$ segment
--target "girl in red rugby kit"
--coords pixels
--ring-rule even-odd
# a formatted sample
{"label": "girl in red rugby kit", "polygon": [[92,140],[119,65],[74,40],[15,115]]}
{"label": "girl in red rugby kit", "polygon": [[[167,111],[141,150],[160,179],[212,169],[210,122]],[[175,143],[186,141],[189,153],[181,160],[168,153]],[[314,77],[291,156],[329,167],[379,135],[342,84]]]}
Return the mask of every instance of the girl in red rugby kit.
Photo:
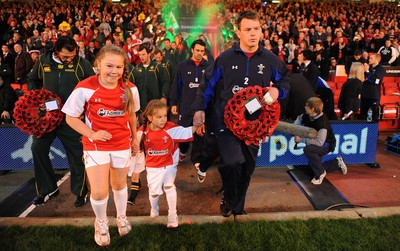
{"label": "girl in red rugby kit", "polygon": [[[97,244],[101,246],[108,246],[110,242],[107,213],[107,205],[109,194],[109,183],[111,183],[117,214],[118,231],[121,236],[127,235],[131,231],[131,226],[126,216],[127,200],[128,195],[126,179],[132,151],[135,156],[139,148],[136,126],[136,117],[135,112],[140,109],[140,103],[138,90],[136,86],[127,80],[128,76],[128,60],[124,51],[119,47],[112,45],[105,45],[100,51],[97,59],[98,75],[90,77],[78,83],[76,87],[66,102],[62,110],[66,115],[66,121],[74,130],[83,135],[82,141],[83,145],[85,166],[91,189],[91,195],[90,199],[93,210],[96,216],[94,237]],[[81,114],[85,114],[85,123],[80,118]]]}
{"label": "girl in red rugby kit", "polygon": [[187,142],[193,140],[193,134],[199,126],[183,127],[178,125],[167,120],[168,107],[160,100],[151,100],[142,114],[143,125],[138,129],[141,150],[145,151],[146,160],[145,160],[147,175],[147,180],[149,191],[149,197],[151,208],[150,217],[155,217],[159,215],[159,208],[158,206],[159,196],[165,192],[168,205],[168,219],[167,228],[176,228],[178,225],[178,219],[176,207],[177,201],[177,196],[175,184],[174,184],[177,171],[177,166],[179,162],[179,153],[178,142]]}

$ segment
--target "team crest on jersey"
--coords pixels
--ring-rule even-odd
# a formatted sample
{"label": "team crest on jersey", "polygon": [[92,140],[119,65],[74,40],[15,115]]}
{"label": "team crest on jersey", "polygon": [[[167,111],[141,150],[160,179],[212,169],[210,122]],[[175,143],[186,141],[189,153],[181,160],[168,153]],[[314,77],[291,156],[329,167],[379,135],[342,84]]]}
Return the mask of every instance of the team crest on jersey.
{"label": "team crest on jersey", "polygon": [[64,65],[62,64],[58,64],[57,67],[59,70],[63,69],[64,67]]}
{"label": "team crest on jersey", "polygon": [[123,104],[127,103],[126,102],[125,93],[123,93],[120,97]]}
{"label": "team crest on jersey", "polygon": [[47,66],[43,68],[43,71],[46,72],[51,72],[51,70],[50,66]]}
{"label": "team crest on jersey", "polygon": [[259,69],[258,74],[263,74],[263,71],[265,67],[263,64],[259,64],[258,67]]}
{"label": "team crest on jersey", "polygon": [[164,143],[167,143],[168,142],[168,138],[170,137],[167,136],[165,136],[163,137]]}
{"label": "team crest on jersey", "polygon": [[150,66],[150,69],[153,70],[154,68],[154,66]]}

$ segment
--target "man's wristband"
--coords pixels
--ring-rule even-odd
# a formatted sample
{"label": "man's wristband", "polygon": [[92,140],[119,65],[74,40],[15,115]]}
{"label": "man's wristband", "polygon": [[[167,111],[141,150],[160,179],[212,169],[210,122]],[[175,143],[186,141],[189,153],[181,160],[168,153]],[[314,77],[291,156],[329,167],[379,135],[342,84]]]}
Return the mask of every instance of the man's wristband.
{"label": "man's wristband", "polygon": [[272,97],[271,97],[269,92],[267,92],[264,96],[264,101],[269,105],[273,103],[274,101]]}

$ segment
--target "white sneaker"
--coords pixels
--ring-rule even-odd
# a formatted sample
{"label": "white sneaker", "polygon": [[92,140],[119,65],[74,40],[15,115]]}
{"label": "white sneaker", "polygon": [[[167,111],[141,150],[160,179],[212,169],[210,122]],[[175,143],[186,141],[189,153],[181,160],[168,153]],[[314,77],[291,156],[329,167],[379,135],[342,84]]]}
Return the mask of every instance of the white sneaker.
{"label": "white sneaker", "polygon": [[326,171],[324,171],[319,177],[318,179],[314,178],[311,180],[311,183],[315,185],[319,185],[322,184],[323,180],[326,175]]}
{"label": "white sneaker", "polygon": [[340,156],[339,156],[336,158],[338,162],[338,166],[339,166],[343,174],[346,175],[347,173],[347,167],[345,163],[344,162],[343,158]]}
{"label": "white sneaker", "polygon": [[100,246],[108,246],[110,243],[110,237],[108,224],[108,220],[98,220],[96,219],[94,224],[95,230],[94,238],[96,243]]}
{"label": "white sneaker", "polygon": [[124,236],[128,234],[131,230],[131,225],[126,216],[120,216],[115,220],[117,221],[118,231],[120,235],[120,236]]}
{"label": "white sneaker", "polygon": [[181,162],[185,160],[186,156],[187,155],[183,153],[179,153],[179,162]]}
{"label": "white sneaker", "polygon": [[159,212],[160,211],[151,209],[150,213],[150,217],[153,218],[157,217],[158,215],[159,217]]}
{"label": "white sneaker", "polygon": [[168,215],[168,219],[167,228],[174,228],[178,227],[178,217],[176,213],[174,214]]}
{"label": "white sneaker", "polygon": [[197,178],[199,183],[203,183],[205,180],[206,176],[206,172],[202,172],[201,170],[198,170],[197,174]]}

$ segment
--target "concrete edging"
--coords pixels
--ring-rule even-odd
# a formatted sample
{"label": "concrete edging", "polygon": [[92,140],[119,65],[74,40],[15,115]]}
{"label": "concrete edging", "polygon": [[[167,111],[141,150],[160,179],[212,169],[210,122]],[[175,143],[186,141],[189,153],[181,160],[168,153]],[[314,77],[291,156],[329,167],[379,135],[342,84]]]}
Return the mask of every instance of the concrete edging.
{"label": "concrete edging", "polygon": [[[346,209],[342,211],[307,211],[285,212],[276,212],[258,213],[236,216],[236,220],[239,222],[254,221],[278,221],[301,220],[308,220],[317,218],[330,219],[351,219],[378,218],[396,215],[400,215],[400,207],[383,207],[379,208],[364,208]],[[86,226],[92,226],[94,221],[94,217],[76,218],[30,217],[0,217],[0,226],[15,226],[15,225],[24,227],[35,226],[60,226],[69,225],[81,227]],[[219,215],[179,215],[179,220],[180,224],[195,224],[231,222],[235,220],[234,217],[225,218]],[[148,216],[131,216],[127,218],[133,225],[148,224],[166,224],[167,220],[167,216],[160,216],[155,218],[151,218]],[[116,226],[115,219],[109,217],[111,226]]]}

